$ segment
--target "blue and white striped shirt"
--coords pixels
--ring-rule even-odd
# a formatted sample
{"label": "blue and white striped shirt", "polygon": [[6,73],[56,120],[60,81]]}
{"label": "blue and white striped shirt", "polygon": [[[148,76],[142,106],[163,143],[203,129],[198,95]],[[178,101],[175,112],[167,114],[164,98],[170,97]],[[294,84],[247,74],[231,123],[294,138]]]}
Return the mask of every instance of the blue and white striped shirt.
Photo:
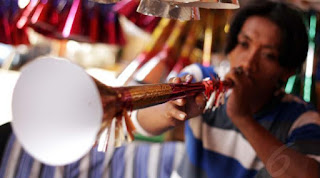
{"label": "blue and white striped shirt", "polygon": [[[186,124],[185,132],[186,142],[186,154],[179,170],[180,177],[210,177],[219,178],[230,177],[234,178],[251,177],[269,177],[264,165],[258,157],[251,145],[231,121],[226,114],[226,104],[211,112],[207,112],[201,116],[189,120]],[[313,107],[299,98],[289,94],[285,94],[280,97],[276,97],[259,113],[253,117],[266,129],[277,138],[289,147],[315,159],[320,163],[320,119],[319,115],[313,108]],[[190,74],[194,74],[197,80],[215,75],[212,67],[204,67],[198,64],[193,64],[184,69],[181,75]]]}

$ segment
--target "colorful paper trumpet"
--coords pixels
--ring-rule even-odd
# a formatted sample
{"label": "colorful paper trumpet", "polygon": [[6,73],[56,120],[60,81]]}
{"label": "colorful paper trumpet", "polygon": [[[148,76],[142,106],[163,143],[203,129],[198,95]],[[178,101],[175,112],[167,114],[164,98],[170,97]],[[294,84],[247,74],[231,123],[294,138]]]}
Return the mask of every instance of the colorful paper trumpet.
{"label": "colorful paper trumpet", "polygon": [[[124,87],[110,87],[89,76],[82,68],[66,60],[49,57],[43,57],[32,62],[23,67],[19,78],[14,89],[12,101],[12,109],[13,117],[12,124],[14,132],[22,146],[29,154],[38,160],[46,164],[53,165],[63,165],[74,162],[83,156],[96,144],[102,147],[114,146],[125,140],[131,141],[134,128],[129,118],[124,112],[147,107],[165,102],[171,100],[193,95],[197,93],[204,92],[208,99],[213,91],[222,91],[231,86],[231,82],[224,82],[217,80],[207,80],[198,83],[158,84]],[[115,132],[115,143],[109,143],[108,139],[113,132]]]}

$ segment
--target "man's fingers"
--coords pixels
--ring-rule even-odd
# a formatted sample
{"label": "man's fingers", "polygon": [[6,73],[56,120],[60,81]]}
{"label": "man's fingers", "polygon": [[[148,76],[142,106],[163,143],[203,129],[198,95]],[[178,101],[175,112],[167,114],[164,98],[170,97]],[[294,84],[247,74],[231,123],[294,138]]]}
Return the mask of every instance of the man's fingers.
{"label": "man's fingers", "polygon": [[200,109],[205,107],[206,103],[206,99],[203,93],[200,94],[195,97],[195,102],[196,104]]}
{"label": "man's fingers", "polygon": [[184,99],[176,99],[178,100],[173,100],[172,103],[178,106],[184,106],[186,104],[186,100]]}
{"label": "man's fingers", "polygon": [[168,82],[171,83],[180,83],[181,81],[182,80],[178,77],[172,77],[174,78],[170,78]]}
{"label": "man's fingers", "polygon": [[233,73],[232,72],[231,70],[230,72],[225,75],[225,79],[227,82],[227,80],[232,82],[233,86],[236,84],[235,81],[236,79]]}
{"label": "man's fingers", "polygon": [[229,73],[226,74],[225,79],[226,80],[230,80],[233,84],[234,85],[239,85],[239,83],[241,79],[242,78],[246,76],[245,73],[245,72],[242,67],[235,67],[231,69]]}
{"label": "man's fingers", "polygon": [[193,79],[193,76],[188,74],[188,75],[183,76],[181,79],[183,82],[191,83]]}
{"label": "man's fingers", "polygon": [[240,66],[238,67],[236,67],[232,69],[232,72],[236,74],[234,75],[238,75],[238,76],[243,74],[244,72],[243,68]]}
{"label": "man's fingers", "polygon": [[173,118],[183,121],[186,120],[187,116],[187,114],[185,112],[181,111],[176,108],[172,109],[171,109],[168,111],[168,115],[172,117]]}
{"label": "man's fingers", "polygon": [[191,83],[193,79],[193,76],[188,74],[189,75],[186,75],[182,77],[181,78],[177,77],[170,78],[168,82],[171,83],[179,83],[184,82]]}
{"label": "man's fingers", "polygon": [[174,121],[174,120],[185,121],[187,117],[187,114],[183,111],[181,110],[183,110],[183,106],[181,107],[174,104],[173,105],[171,101],[170,103],[167,103],[166,105],[167,109],[166,107],[166,112],[164,113],[166,118],[171,119]]}

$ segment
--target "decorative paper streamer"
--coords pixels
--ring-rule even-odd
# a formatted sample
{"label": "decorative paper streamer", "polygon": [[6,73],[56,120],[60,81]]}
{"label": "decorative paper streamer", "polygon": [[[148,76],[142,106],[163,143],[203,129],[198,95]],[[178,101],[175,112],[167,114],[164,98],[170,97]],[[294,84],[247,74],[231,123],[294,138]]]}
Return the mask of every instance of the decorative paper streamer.
{"label": "decorative paper streamer", "polygon": [[238,0],[168,0],[170,1],[178,3],[179,6],[184,7],[194,7],[210,9],[238,9],[240,6]]}

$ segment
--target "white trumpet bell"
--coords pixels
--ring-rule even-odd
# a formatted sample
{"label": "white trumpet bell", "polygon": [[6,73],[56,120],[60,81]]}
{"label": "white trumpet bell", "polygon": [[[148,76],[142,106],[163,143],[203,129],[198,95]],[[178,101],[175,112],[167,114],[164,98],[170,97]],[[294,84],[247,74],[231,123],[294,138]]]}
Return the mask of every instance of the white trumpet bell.
{"label": "white trumpet bell", "polygon": [[80,67],[66,60],[49,57],[43,57],[32,62],[23,67],[20,77],[17,82],[13,92],[12,105],[13,120],[12,121],[13,130],[22,146],[31,156],[46,164],[55,166],[68,164],[78,160],[83,156],[91,149],[95,142],[97,134],[100,129],[103,111],[99,93],[92,78]]}

